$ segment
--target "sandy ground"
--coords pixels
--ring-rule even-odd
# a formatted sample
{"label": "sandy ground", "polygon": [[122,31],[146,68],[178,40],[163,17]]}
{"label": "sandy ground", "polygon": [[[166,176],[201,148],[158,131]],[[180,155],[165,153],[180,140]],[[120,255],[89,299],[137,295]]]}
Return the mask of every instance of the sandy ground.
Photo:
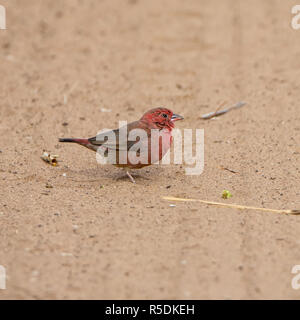
{"label": "sandy ground", "polygon": [[[239,211],[190,203],[177,203],[174,208],[160,197],[164,195],[178,196],[283,209],[300,207],[299,157],[300,125],[299,105],[300,99],[300,32],[291,28],[291,8],[295,1],[267,0],[229,1],[132,0],[128,1],[70,0],[59,1],[47,0],[0,0],[7,10],[7,30],[0,30],[0,189],[0,265],[5,266],[7,274],[7,290],[0,290],[0,299],[187,299],[235,299],[300,298],[300,292],[291,288],[291,268],[300,262],[300,217],[254,211]],[[93,153],[77,145],[57,144],[58,137],[87,137],[95,135],[100,128],[117,127],[119,120],[135,121],[149,108],[164,105],[185,117],[185,121],[177,124],[178,128],[205,128],[205,170],[200,176],[187,176],[181,165],[155,166],[137,171],[137,184],[133,185],[118,168],[98,166]],[[247,106],[214,120],[204,121],[200,119],[201,114],[213,111],[222,103],[229,105],[246,100]],[[39,159],[44,148],[60,155],[60,165],[54,168]],[[222,189],[231,190],[233,198],[226,200],[221,199]],[[238,173],[221,170],[221,165]],[[112,112],[100,112],[104,108]]]}

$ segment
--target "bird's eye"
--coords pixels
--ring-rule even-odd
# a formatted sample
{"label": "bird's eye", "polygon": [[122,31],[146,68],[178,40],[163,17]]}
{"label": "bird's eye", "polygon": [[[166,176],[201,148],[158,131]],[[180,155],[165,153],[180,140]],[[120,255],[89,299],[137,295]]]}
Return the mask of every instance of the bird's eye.
{"label": "bird's eye", "polygon": [[163,117],[166,118],[169,116],[166,114],[162,114]]}

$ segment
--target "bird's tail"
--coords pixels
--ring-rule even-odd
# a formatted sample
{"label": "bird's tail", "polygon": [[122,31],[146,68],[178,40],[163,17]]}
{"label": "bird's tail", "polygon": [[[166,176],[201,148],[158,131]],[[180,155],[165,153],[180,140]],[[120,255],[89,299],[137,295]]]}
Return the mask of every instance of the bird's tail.
{"label": "bird's tail", "polygon": [[59,142],[61,142],[76,143],[82,145],[86,145],[90,144],[89,140],[87,139],[70,138],[61,138],[60,137]]}

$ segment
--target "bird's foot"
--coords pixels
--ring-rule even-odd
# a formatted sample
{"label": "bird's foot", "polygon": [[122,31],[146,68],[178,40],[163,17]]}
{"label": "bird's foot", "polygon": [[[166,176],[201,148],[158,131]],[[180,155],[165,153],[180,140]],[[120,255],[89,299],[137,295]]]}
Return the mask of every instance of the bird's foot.
{"label": "bird's foot", "polygon": [[136,183],[134,179],[130,173],[128,172],[130,171],[126,171],[127,176],[129,177],[132,183]]}

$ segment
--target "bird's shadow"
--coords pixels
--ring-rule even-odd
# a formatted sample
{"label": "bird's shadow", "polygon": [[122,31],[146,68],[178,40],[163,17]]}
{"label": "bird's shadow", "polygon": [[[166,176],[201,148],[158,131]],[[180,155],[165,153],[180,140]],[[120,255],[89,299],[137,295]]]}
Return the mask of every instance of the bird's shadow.
{"label": "bird's shadow", "polygon": [[[118,181],[126,181],[126,180],[130,181],[130,180],[127,174],[125,172],[125,174],[121,172],[121,173],[118,174],[118,176],[115,176],[114,179]],[[131,172],[132,173],[130,173],[132,177],[136,180],[141,180],[139,179],[147,180],[151,180],[151,179],[145,176],[140,174],[136,174]]]}
{"label": "bird's shadow", "polygon": [[[62,169],[67,173],[69,178],[76,182],[99,182],[103,179],[107,179],[113,181],[130,181],[130,180],[126,173],[121,168],[116,171],[112,171],[117,169],[103,167],[96,167],[88,169],[76,170],[69,168]],[[136,169],[129,172],[134,178],[136,180],[152,180],[149,176],[154,177],[160,174],[161,168],[156,166],[156,168],[142,169],[138,173]],[[88,179],[81,180],[84,177]]]}

